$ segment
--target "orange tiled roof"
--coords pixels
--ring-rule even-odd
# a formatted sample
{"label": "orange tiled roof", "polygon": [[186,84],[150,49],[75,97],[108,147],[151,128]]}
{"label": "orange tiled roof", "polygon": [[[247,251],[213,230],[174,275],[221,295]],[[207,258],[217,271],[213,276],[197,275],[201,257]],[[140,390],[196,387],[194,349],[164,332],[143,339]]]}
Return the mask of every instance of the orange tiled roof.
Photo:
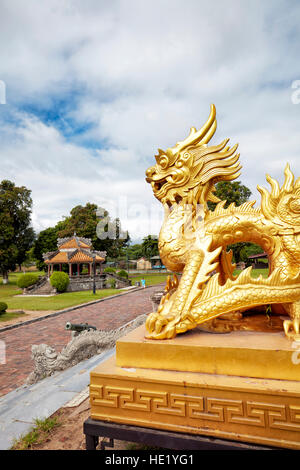
{"label": "orange tiled roof", "polygon": [[103,258],[98,255],[96,255],[95,260],[98,261],[104,261],[105,258]]}
{"label": "orange tiled roof", "polygon": [[76,248],[82,247],[83,248],[90,248],[90,246],[79,240],[78,242],[75,238],[72,239],[59,246],[59,249]]}
{"label": "orange tiled roof", "polygon": [[[91,262],[95,259],[96,262],[101,262],[105,260],[106,252],[98,251],[91,251],[91,247],[89,239],[84,239],[76,236],[76,233],[73,237],[62,239],[58,239],[58,251],[46,253],[43,256],[46,264],[69,263],[84,263]],[[68,249],[67,251],[61,251],[61,249]],[[60,245],[59,243],[63,243]]]}
{"label": "orange tiled roof", "polygon": [[58,238],[58,247],[59,249],[78,248],[84,248],[89,249],[92,247],[90,239],[82,238],[84,237],[78,237],[75,232],[72,237],[65,238],[61,238],[63,239]]}
{"label": "orange tiled roof", "polygon": [[60,252],[57,254],[49,260],[45,260],[45,263],[67,263],[69,262],[68,257],[66,252]]}
{"label": "orange tiled roof", "polygon": [[85,253],[80,250],[77,250],[73,256],[70,256],[70,262],[92,262],[93,260],[92,256],[89,256],[89,255]]}

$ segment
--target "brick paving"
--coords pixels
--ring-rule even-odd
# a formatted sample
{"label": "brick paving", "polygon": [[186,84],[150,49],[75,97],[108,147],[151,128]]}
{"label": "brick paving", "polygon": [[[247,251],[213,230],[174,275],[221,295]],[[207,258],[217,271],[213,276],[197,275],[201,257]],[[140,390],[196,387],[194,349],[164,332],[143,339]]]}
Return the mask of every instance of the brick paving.
{"label": "brick paving", "polygon": [[34,344],[40,344],[44,343],[55,348],[58,353],[71,340],[71,332],[64,329],[67,321],[74,323],[81,323],[86,322],[102,330],[108,330],[115,329],[127,323],[143,313],[150,313],[152,310],[152,304],[149,297],[153,292],[161,290],[161,286],[156,285],[148,288],[130,292],[124,295],[108,299],[98,303],[67,312],[26,325],[21,325],[13,329],[0,333],[0,341],[5,341],[6,351],[6,364],[0,364],[0,396],[5,394],[24,384],[25,380],[34,367],[31,357],[31,346]]}

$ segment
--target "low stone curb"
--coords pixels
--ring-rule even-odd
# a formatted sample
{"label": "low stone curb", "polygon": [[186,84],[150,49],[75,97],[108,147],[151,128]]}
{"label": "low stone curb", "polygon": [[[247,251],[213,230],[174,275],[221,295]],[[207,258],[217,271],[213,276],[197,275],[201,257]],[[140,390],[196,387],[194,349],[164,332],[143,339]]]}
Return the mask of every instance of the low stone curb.
{"label": "low stone curb", "polygon": [[[136,289],[106,297],[100,299],[94,300],[90,302],[78,305],[46,315],[41,317],[36,318],[4,327],[5,328],[0,328],[0,333],[16,328],[24,326],[36,322],[41,321],[50,317],[54,317],[74,310],[101,302],[132,293],[141,290],[154,287],[155,285],[143,287],[137,287]],[[161,284],[157,284],[158,287]]]}

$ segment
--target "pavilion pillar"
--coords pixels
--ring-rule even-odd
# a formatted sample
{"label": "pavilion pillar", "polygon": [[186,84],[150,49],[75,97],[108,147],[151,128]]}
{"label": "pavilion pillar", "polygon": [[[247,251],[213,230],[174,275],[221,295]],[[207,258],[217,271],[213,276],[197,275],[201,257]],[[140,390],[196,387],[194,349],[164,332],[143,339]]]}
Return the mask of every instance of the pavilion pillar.
{"label": "pavilion pillar", "polygon": [[48,279],[50,276],[50,264],[48,264]]}
{"label": "pavilion pillar", "polygon": [[91,276],[92,270],[92,263],[89,263],[88,267],[89,265],[88,272],[89,276]]}
{"label": "pavilion pillar", "polygon": [[69,276],[72,276],[72,263],[69,263]]}
{"label": "pavilion pillar", "polygon": [[77,263],[77,276],[79,276],[80,272],[80,265],[81,264]]}
{"label": "pavilion pillar", "polygon": [[62,264],[59,264],[59,271],[62,271]]}

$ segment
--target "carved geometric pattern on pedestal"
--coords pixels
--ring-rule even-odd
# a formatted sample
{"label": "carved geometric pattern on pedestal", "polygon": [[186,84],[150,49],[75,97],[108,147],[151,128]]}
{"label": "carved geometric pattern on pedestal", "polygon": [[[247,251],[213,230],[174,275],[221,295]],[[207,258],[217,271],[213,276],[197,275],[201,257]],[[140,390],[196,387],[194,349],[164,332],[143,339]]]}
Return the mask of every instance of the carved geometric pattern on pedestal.
{"label": "carved geometric pattern on pedestal", "polygon": [[213,421],[226,424],[249,425],[282,430],[300,432],[300,407],[288,404],[278,404],[246,400],[225,399],[213,397],[193,396],[164,392],[136,389],[133,387],[121,387],[105,385],[96,385],[94,384],[90,386],[90,396],[92,405],[109,407],[135,411],[151,412],[166,415]]}

